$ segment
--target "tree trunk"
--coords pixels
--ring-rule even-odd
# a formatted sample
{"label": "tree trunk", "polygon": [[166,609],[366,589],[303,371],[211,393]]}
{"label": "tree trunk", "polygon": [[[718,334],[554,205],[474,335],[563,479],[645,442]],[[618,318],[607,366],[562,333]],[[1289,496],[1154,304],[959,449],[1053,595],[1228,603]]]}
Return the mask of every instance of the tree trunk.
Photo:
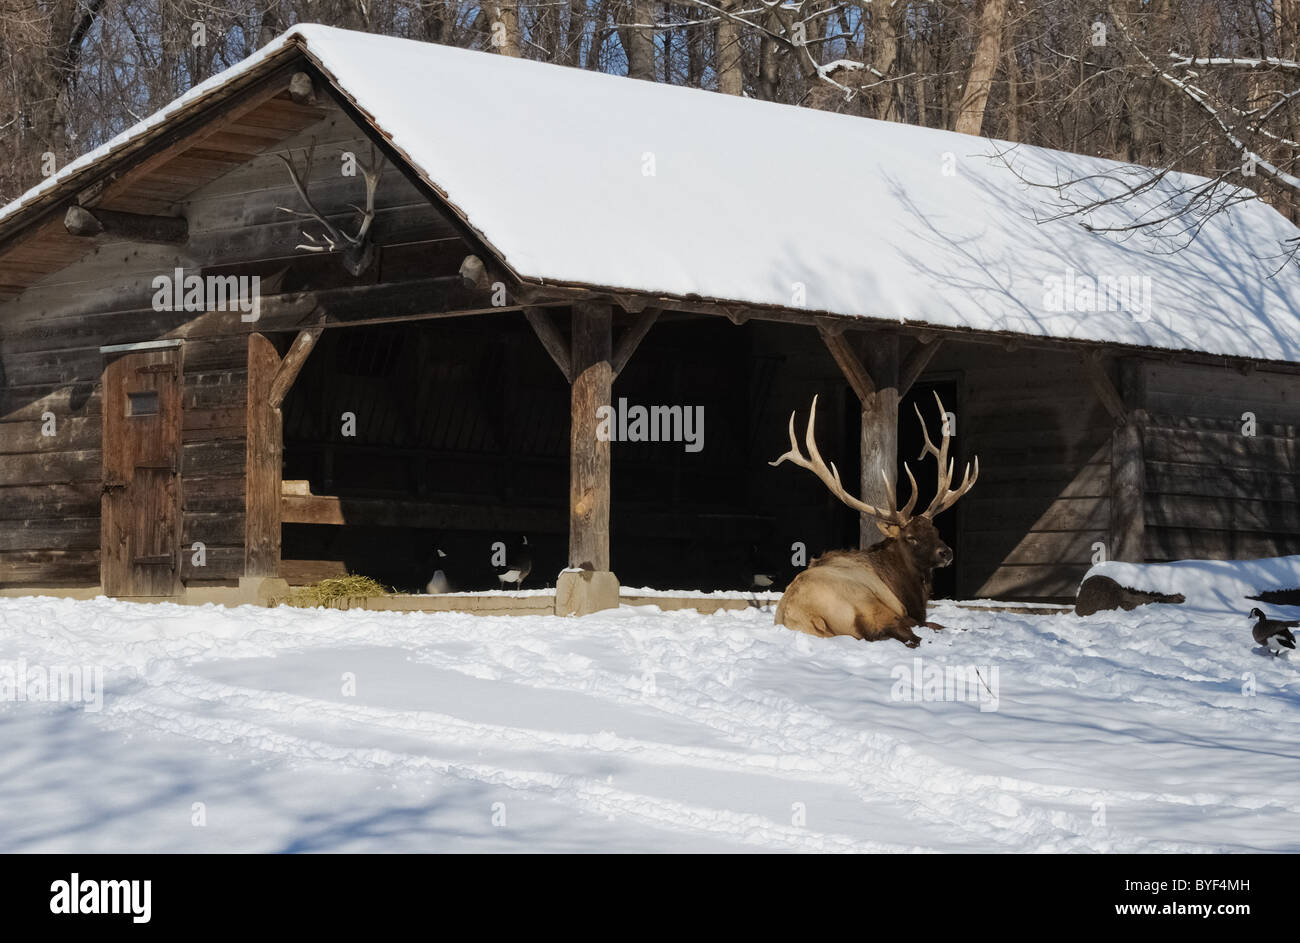
{"label": "tree trunk", "polygon": [[980,31],[966,87],[959,107],[954,130],[960,133],[978,135],[983,124],[985,109],[1000,55],[1003,26],[1008,0],[985,0],[980,20]]}
{"label": "tree trunk", "polygon": [[[717,31],[717,79],[719,92],[739,96],[743,94],[743,80],[741,64],[741,35],[739,25],[734,21],[721,16]],[[734,12],[738,5],[737,0],[723,0],[719,7],[726,12]]]}
{"label": "tree trunk", "polygon": [[656,77],[655,64],[655,41],[653,29],[648,25],[654,22],[653,4],[648,0],[628,0],[619,16],[626,22],[617,30],[624,48],[627,60],[628,77],[654,81]]}

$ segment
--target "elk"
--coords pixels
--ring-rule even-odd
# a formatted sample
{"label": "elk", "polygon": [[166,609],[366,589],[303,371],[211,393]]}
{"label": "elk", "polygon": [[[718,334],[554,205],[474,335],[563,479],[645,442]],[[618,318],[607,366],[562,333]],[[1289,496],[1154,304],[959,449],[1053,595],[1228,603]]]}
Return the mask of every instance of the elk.
{"label": "elk", "polygon": [[[978,458],[966,466],[962,485],[952,490],[954,463],[948,456],[951,434],[945,419],[941,446],[934,446],[919,408],[915,406],[925,440],[919,460],[933,454],[938,464],[938,485],[934,499],[921,515],[911,516],[917,500],[917,483],[908,464],[903,466],[912,487],[907,505],[898,510],[895,486],[884,473],[889,506],[877,508],[846,492],[834,463],[828,467],[819,453],[814,436],[817,397],[813,399],[805,440],[808,456],[803,456],[795,435],[795,413],[791,415],[789,427],[791,449],[770,464],[776,466],[787,460],[814,473],[836,498],[853,509],[872,516],[886,539],[866,550],[831,551],[818,557],[792,581],[779,603],[774,623],[820,637],[843,635],[869,641],[894,638],[913,648],[922,640],[912,630],[921,624],[938,631],[942,626],[925,621],[933,569],[950,565],[953,552],[940,538],[932,518],[947,509],[975,485],[979,472]],[[935,398],[942,418],[947,416],[937,392]]]}
{"label": "elk", "polygon": [[382,173],[382,162],[376,162],[373,147],[370,166],[357,159],[356,165],[361,170],[365,184],[365,209],[353,203],[349,204],[361,217],[355,234],[348,234],[333,223],[319,210],[308,194],[315,146],[314,142],[305,152],[305,168],[301,176],[292,161],[292,151],[288,156],[276,154],[288,170],[292,184],[309,212],[304,212],[281,206],[277,209],[303,219],[316,220],[325,230],[319,237],[304,229],[301,234],[308,242],[294,247],[300,250],[312,252],[332,252],[342,249],[342,261],[346,270],[353,276],[360,276],[370,267],[374,258],[374,246],[368,235],[375,218],[375,197]]}

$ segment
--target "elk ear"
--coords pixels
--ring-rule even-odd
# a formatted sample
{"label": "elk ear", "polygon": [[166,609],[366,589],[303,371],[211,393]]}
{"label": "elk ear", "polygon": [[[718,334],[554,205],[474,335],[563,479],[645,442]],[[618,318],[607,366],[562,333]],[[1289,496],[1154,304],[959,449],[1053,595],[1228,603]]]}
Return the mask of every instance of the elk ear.
{"label": "elk ear", "polygon": [[888,538],[897,538],[901,533],[901,527],[893,523],[878,520],[876,523],[879,530]]}

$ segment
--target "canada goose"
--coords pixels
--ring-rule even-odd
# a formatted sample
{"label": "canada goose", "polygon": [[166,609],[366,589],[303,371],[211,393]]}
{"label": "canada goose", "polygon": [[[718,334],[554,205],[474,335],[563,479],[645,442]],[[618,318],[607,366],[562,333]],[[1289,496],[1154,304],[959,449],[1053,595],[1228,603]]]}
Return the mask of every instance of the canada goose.
{"label": "canada goose", "polygon": [[437,549],[435,563],[438,567],[433,574],[426,587],[426,593],[432,595],[444,594],[450,592],[450,584],[443,567],[442,561],[448,556],[442,549]]}
{"label": "canada goose", "polygon": [[776,568],[767,565],[772,561],[765,559],[757,544],[752,544],[749,562],[749,591],[754,592],[762,592],[770,590],[775,584],[777,579]]}
{"label": "canada goose", "polygon": [[515,583],[515,590],[520,589],[523,582],[531,572],[532,564],[532,559],[526,536],[522,536],[519,547],[507,557],[506,563],[498,574],[498,579],[503,590],[507,583]]}
{"label": "canada goose", "polygon": [[1253,639],[1259,644],[1266,647],[1275,656],[1296,648],[1295,638],[1291,629],[1300,626],[1300,621],[1285,621],[1268,619],[1259,608],[1253,608],[1248,616],[1258,619],[1252,630]]}

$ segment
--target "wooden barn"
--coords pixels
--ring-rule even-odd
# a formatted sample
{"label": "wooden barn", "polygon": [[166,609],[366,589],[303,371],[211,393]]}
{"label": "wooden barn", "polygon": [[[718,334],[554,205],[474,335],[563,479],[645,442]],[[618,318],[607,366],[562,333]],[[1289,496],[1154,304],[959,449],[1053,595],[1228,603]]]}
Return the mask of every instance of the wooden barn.
{"label": "wooden barn", "polygon": [[[978,486],[939,522],[957,562],[937,576],[938,595],[1068,601],[1094,559],[1242,558],[1300,553],[1296,426],[1300,423],[1300,283],[1277,255],[1300,232],[1253,199],[1205,221],[1197,240],[1176,248],[1146,232],[1104,233],[1190,185],[1176,174],[1127,201],[1105,203],[1117,166],[1102,160],[376,36],[303,25],[51,177],[0,212],[0,592],[204,601],[267,601],[288,585],[353,572],[420,594],[436,566],[464,593],[498,588],[493,557],[527,537],[534,569],[522,589],[558,588],[539,605],[574,614],[617,605],[621,586],[695,591],[749,588],[757,571],[785,580],[822,549],[874,542],[875,534],[804,471],[767,464],[786,450],[788,417],[819,396],[818,444],[870,501],[912,460],[924,493],[934,469],[915,465],[920,441],[914,403],[937,429],[936,392],[949,412],[959,462],[980,456]],[[1102,203],[1083,219],[1052,206],[1071,187]]]}

